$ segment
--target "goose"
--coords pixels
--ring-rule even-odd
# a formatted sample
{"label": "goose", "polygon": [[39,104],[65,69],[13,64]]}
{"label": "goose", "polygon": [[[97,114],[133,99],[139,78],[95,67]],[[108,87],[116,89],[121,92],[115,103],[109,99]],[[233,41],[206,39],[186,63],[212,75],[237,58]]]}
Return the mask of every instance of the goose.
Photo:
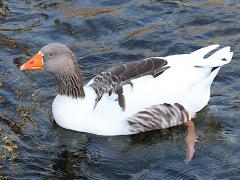
{"label": "goose", "polygon": [[57,124],[63,128],[76,131],[108,136],[137,134],[148,131],[167,128],[186,123],[192,120],[198,112],[206,106],[210,98],[210,88],[213,81],[222,66],[230,62],[233,55],[229,46],[225,47],[218,45],[211,45],[192,52],[188,54],[171,55],[164,57],[151,57],[139,61],[135,61],[109,68],[93,77],[85,86],[80,71],[75,55],[66,45],[58,43],[50,43],[40,49],[40,51],[31,59],[19,67],[21,71],[32,70],[44,70],[49,72],[57,79],[57,95],[52,104],[52,114]]}

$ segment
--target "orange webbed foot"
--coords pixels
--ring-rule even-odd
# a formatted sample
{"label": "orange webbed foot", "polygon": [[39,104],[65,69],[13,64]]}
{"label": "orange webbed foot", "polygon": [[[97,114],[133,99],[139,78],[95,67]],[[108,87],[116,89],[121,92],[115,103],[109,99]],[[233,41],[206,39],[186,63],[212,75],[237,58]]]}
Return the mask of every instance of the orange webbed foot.
{"label": "orange webbed foot", "polygon": [[185,161],[188,163],[192,158],[194,154],[195,150],[195,144],[197,141],[197,136],[196,136],[194,124],[192,120],[190,120],[185,123],[185,124],[187,127],[187,135],[185,139],[187,147],[186,150],[186,157]]}

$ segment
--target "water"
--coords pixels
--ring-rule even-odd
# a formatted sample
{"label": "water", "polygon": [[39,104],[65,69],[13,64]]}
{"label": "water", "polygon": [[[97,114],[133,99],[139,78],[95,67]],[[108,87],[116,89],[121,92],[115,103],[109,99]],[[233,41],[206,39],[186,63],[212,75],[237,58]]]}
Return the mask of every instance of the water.
{"label": "water", "polygon": [[[113,1],[109,0],[97,1],[80,0],[76,1],[39,1],[31,0],[19,1],[10,0],[2,2],[7,5],[0,8],[0,96],[0,177],[11,179],[75,179],[240,179],[240,130],[240,110],[239,87],[240,79],[239,63],[240,55],[240,11],[240,2],[236,0],[227,1],[219,0],[204,1],[200,0],[159,1],[149,0]],[[187,53],[207,45],[218,43],[222,45],[231,45],[234,53],[233,61],[222,69],[212,86],[212,97],[207,107],[199,113],[194,120],[198,141],[193,159],[188,165],[184,162],[186,150],[185,144],[186,128],[182,126],[160,131],[155,131],[132,136],[105,137],[71,131],[63,129],[54,124],[48,112],[55,94],[55,80],[45,72],[20,72],[17,67],[35,54],[42,46],[51,42],[59,42],[67,44],[75,53],[86,81],[102,70],[116,64],[129,62],[151,56],[162,56],[181,53]]]}

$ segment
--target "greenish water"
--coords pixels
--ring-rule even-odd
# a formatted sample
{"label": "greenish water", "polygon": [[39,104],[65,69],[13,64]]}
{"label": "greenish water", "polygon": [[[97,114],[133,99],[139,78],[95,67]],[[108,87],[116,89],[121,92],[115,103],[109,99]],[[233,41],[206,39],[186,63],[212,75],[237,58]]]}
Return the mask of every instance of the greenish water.
{"label": "greenish water", "polygon": [[[26,0],[21,1],[7,0],[0,7],[0,160],[0,178],[17,179],[149,179],[240,179],[240,173],[240,123],[239,119],[240,115],[240,73],[239,69],[240,63],[240,2],[236,0],[225,1],[221,0],[202,1],[178,0],[174,1],[148,0],[113,1],[109,0],[95,1],[82,0],[76,1],[47,1]],[[231,46],[234,53],[233,61],[223,68],[212,86],[212,97],[207,107],[199,113],[194,120],[198,141],[193,159],[188,165],[184,161],[186,128],[182,126],[160,131],[155,131],[132,136],[105,137],[71,131],[63,129],[54,124],[48,112],[55,94],[55,80],[45,72],[20,72],[18,67],[37,52],[39,48],[51,42],[59,42],[67,44],[76,54],[86,82],[97,73],[104,69],[120,63],[124,63],[152,56],[162,56],[181,53],[187,53],[204,46],[217,43]]]}

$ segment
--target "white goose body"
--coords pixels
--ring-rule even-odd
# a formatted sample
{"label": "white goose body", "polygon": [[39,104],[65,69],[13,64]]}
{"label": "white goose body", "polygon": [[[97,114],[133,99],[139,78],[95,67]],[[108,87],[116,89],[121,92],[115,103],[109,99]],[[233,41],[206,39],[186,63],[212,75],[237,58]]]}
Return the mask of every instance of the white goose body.
{"label": "white goose body", "polygon": [[57,95],[52,105],[52,110],[55,121],[60,126],[67,129],[101,135],[123,135],[134,134],[157,129],[161,129],[179,125],[191,120],[195,115],[199,111],[207,105],[210,97],[210,87],[220,68],[231,61],[233,53],[229,51],[231,47],[219,48],[219,45],[213,45],[200,49],[189,54],[185,54],[162,57],[153,57],[138,61],[132,62],[108,69],[94,77],[91,81],[84,86],[79,68],[75,56],[67,46],[57,43],[53,43],[45,46],[30,60],[23,64],[20,68],[22,70],[45,70],[51,73],[57,80]]}
{"label": "white goose body", "polygon": [[[168,62],[164,67],[169,67],[163,73],[156,77],[149,75],[142,76],[131,80],[131,84],[125,84],[121,86],[123,90],[122,94],[125,100],[125,110],[120,106],[118,100],[118,96],[114,91],[110,96],[109,93],[104,93],[99,101],[95,104],[97,96],[95,89],[91,86],[93,83],[93,79],[84,87],[85,97],[74,98],[66,95],[58,94],[55,99],[52,106],[52,110],[54,118],[57,124],[62,127],[68,129],[102,135],[124,135],[137,133],[150,130],[149,128],[151,123],[152,129],[158,129],[164,127],[169,127],[183,122],[175,122],[169,125],[163,125],[156,128],[152,127],[159,122],[145,122],[146,118],[142,121],[140,116],[146,116],[155,110],[147,109],[148,113],[142,114],[132,120],[134,123],[129,122],[134,115],[140,111],[144,111],[151,106],[160,104],[159,109],[164,108],[160,113],[169,110],[166,110],[164,103],[172,105],[175,103],[182,105],[189,115],[189,121],[199,111],[207,105],[210,97],[210,87],[221,66],[230,62],[233,54],[228,46],[213,53],[209,58],[204,58],[205,55],[218,47],[218,45],[212,45],[189,54],[178,55],[163,57],[155,57],[154,59],[159,58],[159,60],[163,59]],[[139,131],[134,129],[141,129]]]}

